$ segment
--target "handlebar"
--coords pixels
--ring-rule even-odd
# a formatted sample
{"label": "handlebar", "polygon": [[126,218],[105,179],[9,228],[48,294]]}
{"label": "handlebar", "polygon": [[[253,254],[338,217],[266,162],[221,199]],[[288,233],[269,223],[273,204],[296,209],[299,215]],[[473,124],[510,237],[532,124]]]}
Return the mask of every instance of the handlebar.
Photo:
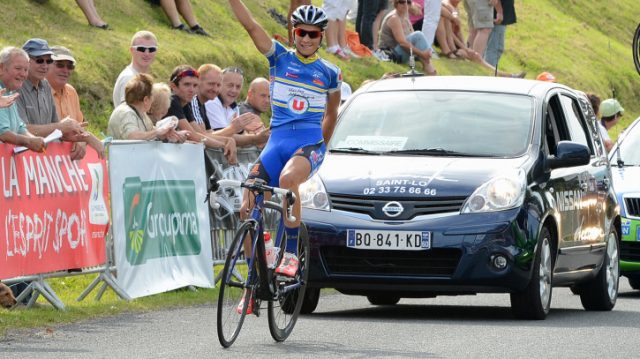
{"label": "handlebar", "polygon": [[211,208],[218,209],[221,205],[217,202],[216,193],[221,187],[235,187],[246,188],[252,191],[265,192],[269,192],[282,195],[287,204],[285,216],[290,223],[296,221],[296,217],[292,213],[292,207],[296,200],[295,194],[290,190],[284,189],[282,188],[269,186],[257,180],[249,183],[230,179],[217,179],[213,178],[210,178],[209,201]]}

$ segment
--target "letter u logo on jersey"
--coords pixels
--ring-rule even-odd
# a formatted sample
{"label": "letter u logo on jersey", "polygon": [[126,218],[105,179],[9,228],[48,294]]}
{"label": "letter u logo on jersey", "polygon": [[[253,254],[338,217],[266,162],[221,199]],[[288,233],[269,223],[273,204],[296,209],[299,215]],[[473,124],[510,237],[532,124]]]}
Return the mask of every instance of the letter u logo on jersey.
{"label": "letter u logo on jersey", "polygon": [[309,107],[309,103],[307,99],[303,97],[297,96],[293,96],[288,102],[288,107],[293,113],[297,114],[301,114],[305,112],[306,112]]}

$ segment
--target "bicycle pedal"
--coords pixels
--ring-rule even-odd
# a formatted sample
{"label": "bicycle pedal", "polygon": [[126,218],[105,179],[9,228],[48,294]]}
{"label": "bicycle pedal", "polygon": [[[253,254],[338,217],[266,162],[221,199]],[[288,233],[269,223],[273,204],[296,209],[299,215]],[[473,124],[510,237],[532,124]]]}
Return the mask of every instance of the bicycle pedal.
{"label": "bicycle pedal", "polygon": [[294,277],[290,277],[281,275],[277,275],[275,278],[276,283],[291,283],[298,280]]}

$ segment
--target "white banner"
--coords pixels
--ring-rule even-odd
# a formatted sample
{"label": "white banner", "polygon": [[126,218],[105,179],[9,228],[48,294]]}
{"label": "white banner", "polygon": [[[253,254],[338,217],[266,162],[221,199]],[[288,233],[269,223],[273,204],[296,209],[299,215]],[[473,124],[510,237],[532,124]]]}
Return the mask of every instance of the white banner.
{"label": "white banner", "polygon": [[208,208],[205,199],[207,190],[203,146],[199,144],[166,144],[158,142],[114,141],[109,150],[109,164],[114,242],[118,284],[133,298],[150,295],[190,285],[205,287],[214,287]]}

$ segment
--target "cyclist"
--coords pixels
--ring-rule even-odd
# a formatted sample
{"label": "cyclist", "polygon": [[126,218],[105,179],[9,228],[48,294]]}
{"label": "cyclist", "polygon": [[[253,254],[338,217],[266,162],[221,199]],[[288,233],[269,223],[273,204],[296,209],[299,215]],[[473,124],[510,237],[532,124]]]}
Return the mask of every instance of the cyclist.
{"label": "cyclist", "polygon": [[[256,47],[269,61],[271,82],[270,86],[272,114],[271,123],[271,135],[264,149],[250,172],[248,179],[263,179],[271,186],[276,186],[293,191],[299,199],[298,186],[317,171],[324,158],[327,143],[333,133],[341,97],[340,91],[342,78],[339,68],[318,56],[318,52],[328,20],[323,10],[312,5],[302,5],[293,12],[290,18],[293,28],[295,50],[288,49],[280,43],[271,39],[265,30],[257,23],[241,0],[228,0],[236,17],[251,37]],[[287,245],[282,260],[275,273],[291,277],[295,276],[298,268],[297,247],[301,208],[300,201],[296,201],[292,212],[296,218],[295,222],[285,221]],[[246,190],[240,215],[245,217],[253,204]]]}

